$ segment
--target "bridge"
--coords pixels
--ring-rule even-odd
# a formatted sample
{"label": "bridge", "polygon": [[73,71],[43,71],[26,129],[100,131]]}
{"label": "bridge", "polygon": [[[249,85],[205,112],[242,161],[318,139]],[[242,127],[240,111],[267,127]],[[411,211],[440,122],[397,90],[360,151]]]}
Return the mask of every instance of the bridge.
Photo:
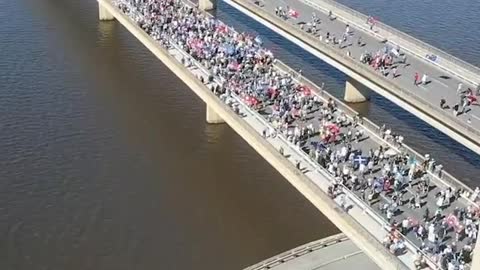
{"label": "bridge", "polygon": [[269,269],[276,270],[287,270],[291,269],[302,270],[340,270],[352,268],[375,270],[381,269],[376,265],[357,247],[344,234],[340,234],[311,242],[280,254],[244,269],[245,270],[265,270]]}
{"label": "bridge", "polygon": [[[476,105],[466,107],[463,113],[461,98],[457,92],[458,84],[462,82],[461,91],[473,90],[472,100],[476,100],[475,92],[480,82],[480,69],[451,55],[382,23],[369,20],[369,17],[331,0],[284,0],[280,1],[270,0],[224,0],[229,4],[346,74],[348,78],[345,89],[345,102],[361,102],[368,99],[370,89],[380,94],[465,146],[475,152],[480,154],[480,108]],[[382,51],[386,46],[390,55],[392,48],[400,48],[398,57],[393,55],[393,64],[383,72],[361,62],[361,55],[368,51],[370,56]],[[295,17],[290,16],[288,10],[285,16],[278,16],[274,10],[280,5],[285,12],[288,6]],[[427,73],[426,82],[414,85],[415,73],[419,73],[419,79]],[[459,103],[459,114],[455,116],[452,108]],[[443,109],[439,106],[441,99],[445,99],[446,103]],[[406,64],[402,63],[403,55],[406,55]],[[344,35],[348,24],[350,33]],[[396,69],[394,79],[392,67]],[[315,12],[315,20],[311,17]],[[339,42],[345,37],[345,42]],[[357,44],[360,36],[361,42]]]}
{"label": "bridge", "polygon": [[[473,248],[472,235],[456,237],[452,230],[467,219],[476,219],[470,211],[477,209],[476,199],[478,194],[448,173],[428,165],[428,159],[394,137],[389,129],[385,130],[363,117],[320,87],[276,59],[270,62],[271,58],[259,45],[251,45],[262,58],[267,69],[260,67],[231,67],[217,70],[195,52],[199,45],[181,41],[187,34],[175,35],[175,28],[164,29],[158,14],[148,14],[149,10],[158,8],[146,7],[129,0],[98,0],[100,20],[117,20],[201,98],[206,104],[206,122],[213,124],[226,123],[234,130],[276,169],[382,269],[416,269],[415,260],[418,253],[424,255],[424,264],[432,269],[440,269],[443,258],[436,249],[453,245],[459,250]],[[209,14],[196,10],[196,5],[187,1],[179,2],[162,1],[177,16],[190,15],[189,19],[197,19],[210,26],[219,38],[239,38],[246,44],[253,44],[253,39],[243,36],[221,23],[213,24],[214,20]],[[266,79],[278,87],[279,92],[275,91],[256,96],[260,101],[251,96],[256,92],[249,88],[242,88],[242,82],[253,86]],[[428,240],[416,236],[412,229],[425,223],[431,223],[433,238]],[[302,107],[290,109],[286,120],[279,115],[280,107],[288,107],[287,100]],[[441,238],[436,235],[444,226],[447,230]],[[448,202],[437,204],[440,198],[448,198]],[[424,212],[428,207],[432,212],[427,218]],[[432,215],[438,207],[442,209],[436,216]],[[217,55],[220,62],[226,59]],[[408,223],[406,227],[402,226],[405,219]],[[467,223],[468,228],[476,227]],[[400,228],[396,222],[402,222]]]}

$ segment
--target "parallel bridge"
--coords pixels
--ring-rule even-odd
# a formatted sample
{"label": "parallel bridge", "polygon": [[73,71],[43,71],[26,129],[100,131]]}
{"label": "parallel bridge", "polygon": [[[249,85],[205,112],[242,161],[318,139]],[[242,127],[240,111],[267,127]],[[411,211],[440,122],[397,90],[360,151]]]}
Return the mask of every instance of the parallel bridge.
{"label": "parallel bridge", "polygon": [[[346,83],[345,98],[346,102],[362,102],[368,99],[370,89],[378,93],[478,154],[480,154],[480,107],[475,105],[468,108],[466,112],[454,117],[451,108],[460,101],[457,91],[458,82],[463,84],[462,90],[473,89],[472,99],[480,83],[480,69],[451,55],[380,22],[376,22],[372,30],[367,23],[369,17],[338,3],[332,0],[223,0],[227,3],[254,19],[346,74],[349,78]],[[387,46],[394,48],[398,45],[401,53],[407,56],[407,66],[395,63],[398,76],[393,80],[391,73],[386,76],[359,61],[361,54],[367,51],[373,54]],[[284,20],[275,14],[275,8],[282,5],[284,10],[288,6],[299,14],[297,19],[290,17]],[[327,31],[339,41],[345,32],[347,23],[350,31],[347,41],[341,46],[326,42]],[[314,34],[306,32],[312,27],[307,25],[312,22],[313,12],[321,22],[315,27],[319,30]],[[414,85],[414,75],[418,71],[420,79],[423,74],[427,74],[427,84]],[[439,104],[443,97],[451,109],[441,109]],[[363,46],[357,46],[358,36],[362,39]],[[399,58],[393,59],[398,62]]]}

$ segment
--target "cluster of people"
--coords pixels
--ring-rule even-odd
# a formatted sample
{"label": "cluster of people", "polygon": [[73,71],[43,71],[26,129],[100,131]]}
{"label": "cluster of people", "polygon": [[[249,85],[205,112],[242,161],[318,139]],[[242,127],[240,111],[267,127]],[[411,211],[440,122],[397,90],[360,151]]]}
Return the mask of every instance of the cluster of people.
{"label": "cluster of people", "polygon": [[[459,99],[457,103],[456,103],[451,107],[453,115],[456,116],[465,113],[469,111],[471,105],[479,105],[477,96],[480,95],[480,85],[476,86],[475,92],[473,89],[469,88],[464,89],[463,84],[459,83],[457,87],[456,93]],[[446,100],[442,98],[440,101],[440,109],[450,109],[450,106],[448,105]]]}
{"label": "cluster of people", "polygon": [[[405,248],[405,237],[415,233],[420,241],[420,248],[428,254],[442,254],[447,263],[468,262],[468,248],[475,242],[479,212],[473,208],[457,208],[450,214],[445,213],[445,209],[458,200],[460,191],[449,188],[442,189],[437,196],[437,208],[434,215],[429,214],[429,206],[425,206],[423,199],[431,193],[430,173],[435,171],[435,162],[428,157],[420,164],[407,154],[401,154],[391,148],[381,146],[364,150],[359,143],[369,138],[362,130],[360,117],[349,117],[340,110],[333,99],[323,100],[307,86],[299,83],[295,73],[284,72],[276,67],[274,55],[262,46],[261,38],[244,33],[239,33],[217,20],[178,0],[116,0],[117,7],[133,19],[142,29],[166,48],[174,44],[192,57],[181,61],[187,66],[193,61],[200,63],[210,74],[205,83],[220,81],[220,85],[213,87],[212,91],[225,101],[232,95],[239,97],[245,104],[258,111],[272,124],[262,132],[263,136],[268,137],[280,134],[324,168],[331,174],[334,181],[328,192],[332,198],[340,196],[343,206],[347,206],[343,186],[358,194],[366,203],[379,205],[378,210],[390,222],[391,232],[384,243],[395,255]],[[408,204],[418,213],[421,208],[425,210],[423,221],[417,221],[414,215],[397,223],[400,212],[412,213],[403,206]],[[392,134],[391,130],[382,127],[381,132],[383,138],[401,147],[403,140],[402,136]],[[455,244],[446,244],[445,233],[453,228],[458,235],[455,243],[465,243],[461,249]],[[378,61],[388,63],[392,49],[388,49]],[[284,10],[279,8],[278,15],[283,16]],[[314,16],[314,22],[320,23]]]}
{"label": "cluster of people", "polygon": [[374,53],[366,51],[360,55],[359,61],[365,64],[372,66],[375,70],[379,70],[385,77],[392,73],[392,77],[395,78],[398,76],[397,71],[399,65],[406,65],[406,54],[400,54],[400,48],[398,45],[395,47],[389,46],[387,43],[384,48]]}

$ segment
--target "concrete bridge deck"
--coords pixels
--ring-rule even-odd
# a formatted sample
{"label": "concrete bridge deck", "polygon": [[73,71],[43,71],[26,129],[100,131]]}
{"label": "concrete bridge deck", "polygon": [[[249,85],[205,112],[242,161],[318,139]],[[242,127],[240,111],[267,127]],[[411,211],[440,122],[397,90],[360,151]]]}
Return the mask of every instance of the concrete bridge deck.
{"label": "concrete bridge deck", "polygon": [[[229,105],[235,107],[240,118],[225,106],[220,99],[213,97],[208,88],[219,83],[220,78],[216,78],[212,83],[199,84],[200,80],[192,79],[191,74],[198,78],[202,77],[204,83],[210,74],[208,70],[195,60],[191,59],[191,65],[182,66],[182,60],[192,58],[171,41],[167,49],[163,49],[154,39],[150,37],[129,18],[121,12],[107,0],[98,0],[103,10],[101,15],[107,18],[116,18],[146,46],[181,78],[206,102],[208,107],[207,111],[220,121],[225,121],[263,156],[336,225],[374,260],[378,264],[384,269],[393,269],[414,268],[414,256],[418,249],[418,244],[412,236],[407,234],[406,239],[407,248],[404,253],[399,255],[400,264],[393,261],[392,256],[380,244],[389,229],[389,223],[375,205],[370,206],[360,198],[358,190],[341,187],[345,196],[335,198],[335,203],[349,206],[347,211],[331,204],[326,196],[327,190],[334,180],[327,170],[317,163],[303,151],[289,141],[281,134],[264,138],[260,136],[265,129],[272,128],[272,124],[265,117],[271,107],[267,106],[260,111],[256,111],[245,104],[242,99],[234,94],[228,97]],[[420,160],[422,156],[405,146],[400,150],[389,142],[382,139],[378,132],[378,127],[366,119],[362,119],[362,124],[355,128],[362,131],[364,136],[355,146],[363,151],[383,145],[391,148],[397,153],[404,150]],[[456,189],[469,189],[451,176],[447,178],[429,172],[432,182],[433,191],[425,199],[426,205],[433,208],[435,203],[434,191],[450,186]],[[297,83],[308,85],[324,102],[333,97],[303,77],[294,74]],[[407,216],[421,221],[421,212],[403,208],[397,213],[396,220]],[[335,113],[337,115],[344,113],[351,119],[356,113],[336,99],[339,106]],[[313,110],[303,123],[298,121],[294,124],[304,125],[318,121],[318,111]],[[472,203],[465,198],[461,198],[450,205],[449,209],[456,207],[464,207]],[[275,69],[282,74],[293,74],[289,68],[278,61],[275,65]],[[388,194],[380,197],[378,204],[389,202]],[[270,152],[280,148],[284,149],[283,155],[279,157],[278,153]],[[306,147],[315,140],[314,136],[305,143]],[[432,259],[430,266],[436,267]],[[406,190],[407,196],[411,196],[410,191]],[[295,168],[300,160],[300,168]],[[452,240],[445,239],[445,244]]]}
{"label": "concrete bridge deck", "polygon": [[[480,81],[480,69],[383,24],[379,23],[371,30],[366,23],[366,16],[333,1],[327,0],[284,0],[280,1],[270,0],[253,1],[249,0],[224,0],[226,2],[272,29],[371,89],[377,92],[477,153],[480,153],[480,106],[474,105],[469,108],[466,113],[454,116],[451,108],[461,100],[456,91],[459,81],[463,84],[463,90],[470,88],[474,91]],[[395,47],[398,43],[401,52],[407,56],[407,66],[400,64],[394,64],[398,69],[396,79],[389,73],[386,77],[366,64],[360,63],[359,59],[361,54],[367,51],[374,54],[388,45]],[[347,43],[342,47],[325,43],[327,31],[339,40],[346,31],[346,24],[349,24],[350,32]],[[276,6],[282,6],[284,10],[288,6],[298,12],[298,19],[290,18],[285,20],[275,15]],[[300,30],[300,25],[311,22],[313,12],[322,23],[317,24],[317,31],[315,35],[306,31],[309,25]],[[415,86],[413,82],[416,71],[420,76],[427,74],[427,84]],[[442,98],[446,100],[450,109],[441,109],[439,104]],[[437,54],[437,60],[433,61],[426,59],[426,54]],[[364,46],[357,46],[357,40],[361,35]],[[327,14],[330,9],[333,13],[333,19]],[[347,57],[347,51],[351,56]]]}
{"label": "concrete bridge deck", "polygon": [[381,269],[376,265],[350,240],[343,233],[311,242],[275,256],[249,267],[243,270],[265,270],[269,269],[278,270],[340,270],[351,268],[375,270]]}

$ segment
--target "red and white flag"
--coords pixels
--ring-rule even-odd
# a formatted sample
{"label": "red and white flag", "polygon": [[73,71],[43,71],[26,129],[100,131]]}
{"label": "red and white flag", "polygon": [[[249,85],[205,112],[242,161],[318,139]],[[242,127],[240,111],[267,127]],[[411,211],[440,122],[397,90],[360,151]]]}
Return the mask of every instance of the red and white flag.
{"label": "red and white flag", "polygon": [[299,12],[295,10],[291,9],[290,9],[288,13],[290,17],[296,18],[295,19],[299,17]]}
{"label": "red and white flag", "polygon": [[446,220],[447,224],[451,227],[457,227],[459,225],[459,221],[457,217],[455,215],[451,214],[448,216],[447,216]]}

